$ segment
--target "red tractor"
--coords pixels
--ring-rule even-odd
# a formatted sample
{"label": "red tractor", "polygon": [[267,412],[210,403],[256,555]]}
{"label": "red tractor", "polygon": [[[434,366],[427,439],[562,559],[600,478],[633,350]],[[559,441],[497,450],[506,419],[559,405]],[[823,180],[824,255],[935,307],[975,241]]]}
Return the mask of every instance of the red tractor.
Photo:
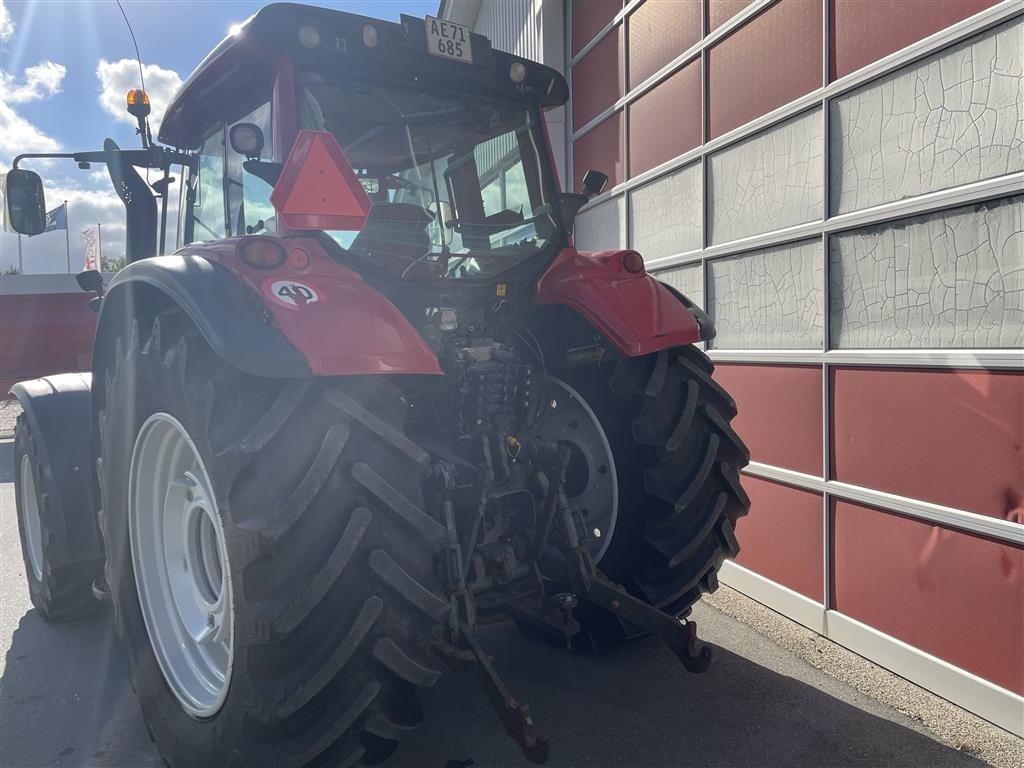
{"label": "red tractor", "polygon": [[[649,275],[635,250],[576,251],[572,219],[607,179],[591,170],[584,195],[559,192],[543,114],[567,101],[567,83],[554,69],[502,52],[464,27],[428,17],[391,23],[315,7],[278,3],[261,10],[206,58],[169,105],[155,144],[148,133],[146,94],[130,93],[128,110],[138,118],[143,147],[45,156],[105,164],[126,209],[128,264],[106,284],[96,271],[78,275],[99,316],[90,374],[59,374],[14,386],[24,411],[15,430],[18,514],[31,599],[48,621],[68,620],[109,596],[150,735],[168,765],[377,765],[423,720],[416,693],[448,669],[476,669],[505,726],[531,762],[548,758],[529,707],[510,694],[478,640],[480,625],[510,619],[572,647],[606,648],[639,634],[658,634],[692,672],[705,670],[711,656],[686,617],[702,592],[715,590],[720,563],[739,551],[733,526],[749,507],[739,476],[750,455],[730,426],[736,404],[712,379],[713,365],[695,345],[714,336],[710,318],[684,296]],[[24,235],[41,231],[45,209],[41,178],[18,164],[38,155],[21,155],[7,177],[9,221]],[[178,196],[177,250],[163,256],[171,191]]]}

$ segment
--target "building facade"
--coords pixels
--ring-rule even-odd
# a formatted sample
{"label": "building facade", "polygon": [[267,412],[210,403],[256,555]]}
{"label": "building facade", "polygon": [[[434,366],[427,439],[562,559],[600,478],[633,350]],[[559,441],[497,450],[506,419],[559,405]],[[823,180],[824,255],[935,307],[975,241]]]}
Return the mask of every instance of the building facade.
{"label": "building facade", "polygon": [[754,505],[737,530],[743,552],[720,572],[721,581],[1018,735],[1024,735],[1024,139],[1024,4],[1010,0],[443,0],[439,13],[490,37],[495,46],[558,67],[571,80],[571,104],[547,116],[564,186],[577,186],[589,167],[609,174],[609,186],[577,219],[578,248],[631,247],[642,252],[649,269],[706,308],[719,330],[708,351],[741,409],[735,425],[752,449],[744,483]]}

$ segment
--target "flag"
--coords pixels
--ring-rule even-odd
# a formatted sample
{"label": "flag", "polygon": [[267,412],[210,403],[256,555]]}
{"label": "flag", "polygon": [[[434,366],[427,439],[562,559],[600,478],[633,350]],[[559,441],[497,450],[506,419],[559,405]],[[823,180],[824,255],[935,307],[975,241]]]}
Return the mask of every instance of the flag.
{"label": "flag", "polygon": [[82,235],[85,242],[85,256],[83,268],[84,271],[99,269],[99,258],[98,227],[91,227],[82,231]]}
{"label": "flag", "polygon": [[68,225],[67,212],[67,205],[66,202],[60,206],[46,213],[45,226],[43,232],[47,232],[59,230],[66,230]]}

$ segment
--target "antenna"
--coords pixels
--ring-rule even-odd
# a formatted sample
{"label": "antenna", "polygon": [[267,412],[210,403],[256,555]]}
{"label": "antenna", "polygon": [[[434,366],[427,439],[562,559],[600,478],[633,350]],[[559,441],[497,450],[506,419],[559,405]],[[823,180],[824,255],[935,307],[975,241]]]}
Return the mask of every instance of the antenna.
{"label": "antenna", "polygon": [[[133,29],[120,0],[116,0],[117,5],[127,25],[134,47],[139,70],[141,89],[145,94],[144,72],[140,53],[138,45]],[[152,143],[152,139],[149,127],[148,119],[140,118],[138,131],[142,136],[143,146],[147,147]]]}

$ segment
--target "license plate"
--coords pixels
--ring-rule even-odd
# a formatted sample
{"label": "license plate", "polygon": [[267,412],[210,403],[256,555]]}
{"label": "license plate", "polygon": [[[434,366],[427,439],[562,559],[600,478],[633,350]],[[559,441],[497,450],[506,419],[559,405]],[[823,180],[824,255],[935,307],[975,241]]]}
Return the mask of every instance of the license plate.
{"label": "license plate", "polygon": [[467,26],[443,20],[430,16],[426,16],[425,24],[427,51],[433,55],[467,63],[473,63],[471,48],[470,30]]}

